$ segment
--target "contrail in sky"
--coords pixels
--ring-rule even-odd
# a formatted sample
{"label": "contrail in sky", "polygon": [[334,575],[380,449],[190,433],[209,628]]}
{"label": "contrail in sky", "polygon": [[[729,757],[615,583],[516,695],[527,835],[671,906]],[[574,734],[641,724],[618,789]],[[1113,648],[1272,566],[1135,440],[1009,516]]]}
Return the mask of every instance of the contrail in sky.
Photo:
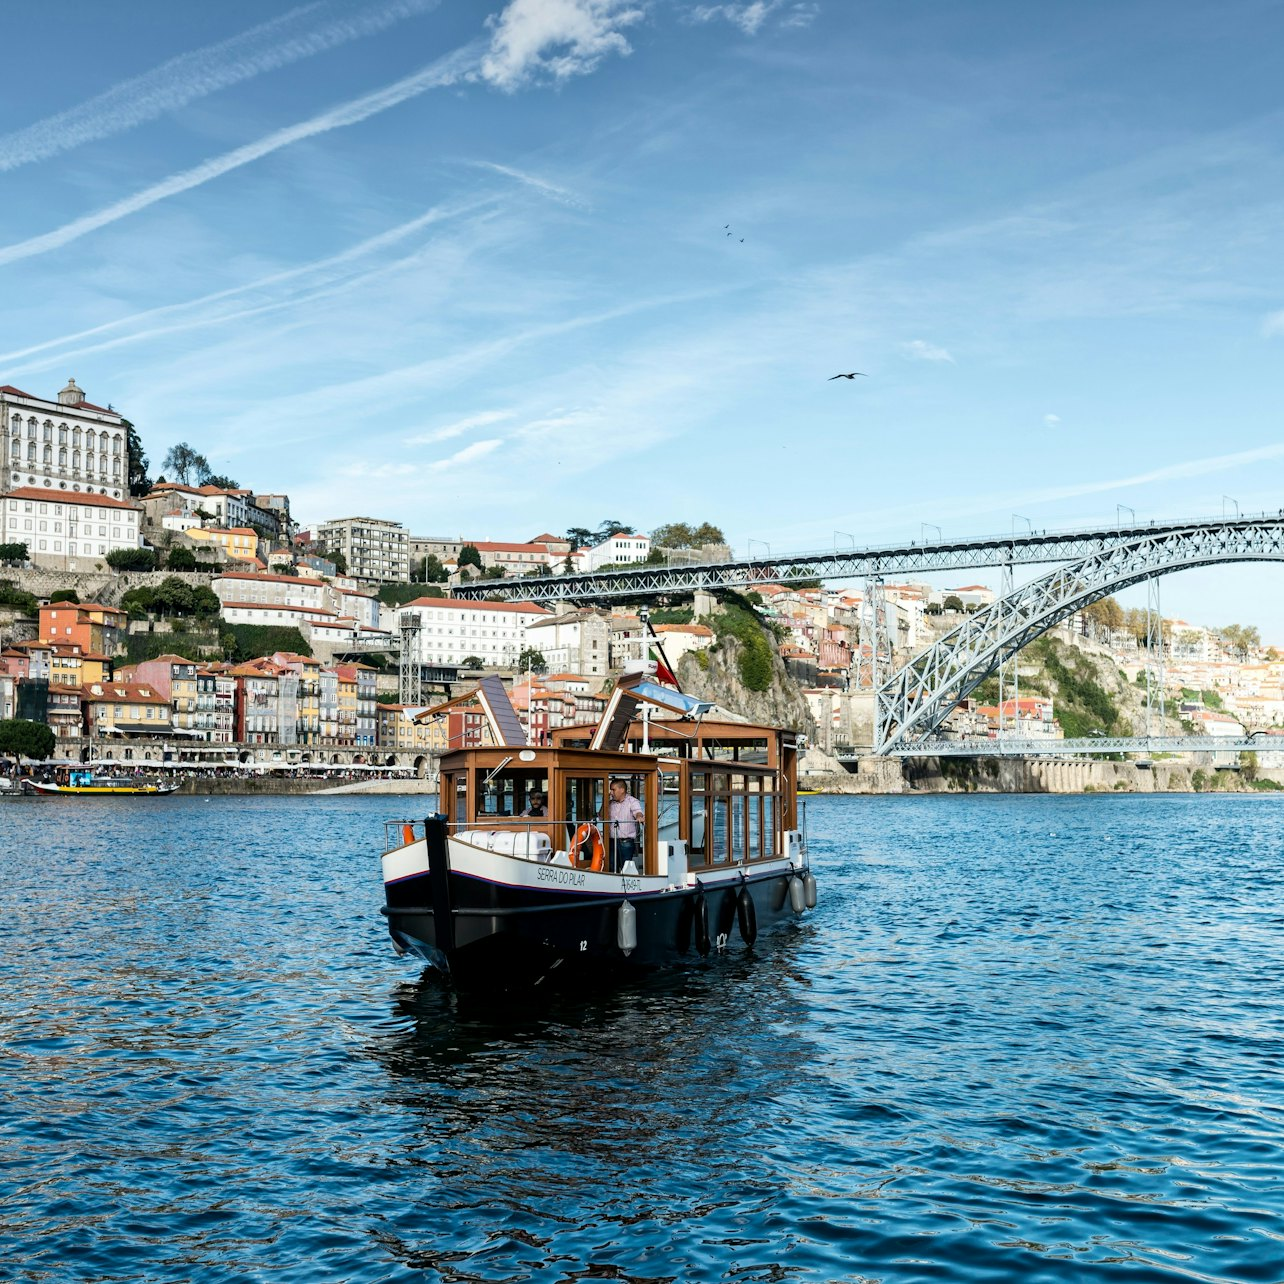
{"label": "contrail in sky", "polygon": [[[437,7],[441,0],[386,0],[356,12],[335,12],[342,7],[331,0],[305,5],[223,41],[178,56],[138,76],[122,82],[81,104],[0,137],[0,172],[35,162],[135,127],[224,88],[337,47],[355,39],[377,34],[404,20]],[[300,31],[307,21],[321,24]]]}
{"label": "contrail in sky", "polygon": [[54,250],[158,202],[191,189],[296,142],[365,120],[433,88],[452,84],[477,66],[485,41],[475,41],[384,88],[358,98],[176,174],[133,195],[40,235],[0,248],[0,266]]}

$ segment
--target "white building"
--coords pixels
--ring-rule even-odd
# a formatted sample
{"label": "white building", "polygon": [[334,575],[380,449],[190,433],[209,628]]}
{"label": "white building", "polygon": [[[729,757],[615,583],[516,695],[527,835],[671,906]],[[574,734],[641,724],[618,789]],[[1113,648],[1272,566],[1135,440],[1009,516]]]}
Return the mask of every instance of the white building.
{"label": "white building", "polygon": [[323,523],[315,530],[314,539],[323,549],[342,553],[347,565],[347,574],[357,580],[377,583],[394,582],[409,582],[409,534],[400,523],[366,517],[347,517]]}
{"label": "white building", "polygon": [[284,576],[246,572],[229,572],[214,577],[211,581],[212,590],[224,604],[232,601],[251,604],[294,606],[327,611],[338,615],[341,604],[340,595],[321,579],[302,576]]}
{"label": "white building", "polygon": [[459,665],[469,656],[479,657],[485,665],[496,667],[515,667],[522,651],[528,646],[527,631],[530,625],[550,616],[546,609],[527,603],[495,603],[444,598],[421,598],[408,603],[397,614],[397,629],[407,612],[417,617],[420,624],[420,655],[422,662]]}
{"label": "white building", "polygon": [[93,494],[117,500],[128,498],[128,450],[125,420],[113,410],[89,403],[72,379],[51,402],[9,385],[0,386],[0,493],[27,486],[68,493],[68,497]]}
{"label": "white building", "polygon": [[586,677],[603,677],[609,668],[610,632],[606,619],[590,612],[580,611],[559,616],[549,617],[531,623],[526,630],[526,645],[542,653],[548,671],[574,674]]}
{"label": "white building", "polygon": [[129,502],[101,494],[77,493],[36,487],[19,487],[0,497],[0,543],[26,543],[30,561],[39,568],[86,572],[106,567],[106,554],[118,549],[139,548],[140,512]]}

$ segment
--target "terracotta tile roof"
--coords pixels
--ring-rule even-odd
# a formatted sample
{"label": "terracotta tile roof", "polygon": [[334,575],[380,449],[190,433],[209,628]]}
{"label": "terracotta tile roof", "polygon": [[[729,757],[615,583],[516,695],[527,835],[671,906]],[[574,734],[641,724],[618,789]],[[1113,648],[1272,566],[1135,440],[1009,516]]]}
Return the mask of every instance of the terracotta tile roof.
{"label": "terracotta tile roof", "polygon": [[221,573],[213,577],[216,580],[242,580],[314,587],[324,587],[324,580],[300,576],[283,576],[264,573],[230,571]]}
{"label": "terracotta tile roof", "polygon": [[446,608],[488,611],[508,611],[529,614],[546,615],[550,614],[546,609],[530,603],[494,603],[464,599],[422,597],[405,604],[406,607]]}
{"label": "terracotta tile roof", "polygon": [[111,682],[82,684],[78,690],[83,699],[111,703],[127,703],[150,704],[169,707],[169,699],[160,694],[149,684],[126,684]]}
{"label": "terracotta tile roof", "polygon": [[11,385],[0,385],[0,393],[5,393],[35,400],[39,399],[28,393]]}
{"label": "terracotta tile roof", "polygon": [[336,613],[325,608],[315,607],[303,607],[277,603],[250,602],[234,601],[229,600],[221,604],[224,609],[231,608],[258,610],[270,610],[294,612],[316,616],[324,616],[337,619]]}
{"label": "terracotta tile roof", "polygon": [[134,504],[107,496],[86,491],[76,492],[30,487],[22,487],[4,493],[0,498],[27,499],[68,503],[99,507],[126,509],[132,512],[138,511]]}

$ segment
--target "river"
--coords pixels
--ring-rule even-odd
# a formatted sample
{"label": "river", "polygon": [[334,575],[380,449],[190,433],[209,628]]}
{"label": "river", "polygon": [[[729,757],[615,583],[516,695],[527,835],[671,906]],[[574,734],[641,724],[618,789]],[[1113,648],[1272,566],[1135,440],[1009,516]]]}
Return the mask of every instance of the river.
{"label": "river", "polygon": [[425,799],[319,797],[0,801],[0,1279],[23,1281],[921,1281],[1280,1281],[1284,1268],[1284,802],[1264,796],[814,798],[806,801],[820,904],[806,919],[705,967],[591,995],[552,995],[514,1010],[466,1008],[390,948],[379,910],[382,819],[421,813]]}

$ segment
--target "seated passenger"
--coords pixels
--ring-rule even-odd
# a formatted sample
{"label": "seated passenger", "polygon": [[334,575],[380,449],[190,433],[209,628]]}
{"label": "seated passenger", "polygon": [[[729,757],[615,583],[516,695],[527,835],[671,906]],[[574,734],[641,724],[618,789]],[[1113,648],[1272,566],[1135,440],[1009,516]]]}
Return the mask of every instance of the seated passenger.
{"label": "seated passenger", "polygon": [[545,795],[538,791],[532,791],[527,806],[520,814],[525,817],[545,818],[547,814],[545,803]]}

